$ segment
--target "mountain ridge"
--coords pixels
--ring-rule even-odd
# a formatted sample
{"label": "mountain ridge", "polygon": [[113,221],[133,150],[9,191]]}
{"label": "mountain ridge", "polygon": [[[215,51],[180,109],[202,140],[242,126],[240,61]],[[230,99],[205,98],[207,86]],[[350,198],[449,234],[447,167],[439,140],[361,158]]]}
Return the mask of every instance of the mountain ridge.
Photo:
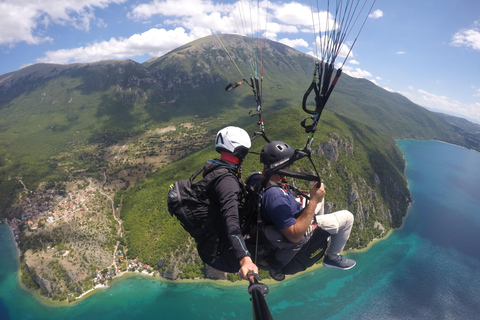
{"label": "mountain ridge", "polygon": [[[125,253],[151,265],[160,257],[166,262],[161,272],[166,278],[205,276],[192,242],[167,212],[164,195],[171,181],[186,178],[208,158],[217,156],[211,145],[216,132],[225,125],[238,125],[253,133],[258,127],[248,113],[258,107],[247,84],[227,93],[224,87],[232,81],[248,81],[250,73],[249,39],[235,35],[219,35],[228,52],[215,36],[203,38],[178,48],[163,56],[141,64],[128,60],[66,65],[39,64],[0,76],[0,152],[3,156],[0,160],[0,217],[15,221],[34,198],[40,205],[46,194],[51,192],[51,200],[95,186],[95,214],[107,219],[94,219],[94,213],[81,210],[72,222],[60,220],[37,229],[22,224],[17,233],[22,253],[32,249],[23,262],[28,262],[24,269],[49,297],[63,298],[69,287],[87,288],[95,273],[89,270],[108,268],[102,260],[92,267],[97,258],[84,249],[92,239],[72,238],[63,228],[71,230],[75,224],[93,234],[97,232],[90,221],[102,222],[102,249]],[[414,104],[403,96],[386,91],[367,80],[342,75],[323,113],[313,147],[313,157],[322,177],[328,184],[328,211],[346,207],[354,212],[357,222],[349,244],[351,248],[364,247],[374,238],[383,236],[388,229],[400,227],[410,200],[404,174],[404,162],[394,140],[405,138],[440,140],[479,150],[479,135],[463,121],[447,123],[436,114]],[[312,78],[315,59],[279,43],[265,41],[265,69],[262,106],[267,135],[301,148],[306,135],[300,124],[301,118],[310,117],[301,110],[301,99]],[[60,245],[73,249],[67,259],[72,261],[68,268],[52,262],[63,276],[47,283],[59,283],[58,287],[45,285],[49,272],[33,257],[46,248]],[[245,172],[258,170],[258,162],[252,154],[244,165]],[[256,139],[251,150],[259,151],[262,141]],[[296,169],[310,171],[309,165],[299,163]],[[231,55],[243,74],[232,64]],[[86,276],[81,280],[76,280],[83,271]],[[79,270],[67,270],[77,265]]]}

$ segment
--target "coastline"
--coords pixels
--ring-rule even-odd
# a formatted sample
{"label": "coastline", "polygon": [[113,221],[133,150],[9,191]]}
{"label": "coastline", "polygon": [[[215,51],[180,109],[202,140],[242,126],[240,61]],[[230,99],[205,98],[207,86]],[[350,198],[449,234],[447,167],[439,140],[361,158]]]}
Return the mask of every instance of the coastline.
{"label": "coastline", "polygon": [[17,242],[15,238],[14,230],[13,229],[10,225],[9,223],[5,222],[5,223],[8,227],[10,232],[11,238],[11,240],[13,240],[15,248],[17,260],[17,262],[20,262],[21,251],[20,250]]}
{"label": "coastline", "polygon": [[[243,280],[232,282],[228,280],[223,280],[203,278],[191,279],[184,279],[170,280],[162,277],[156,272],[151,273],[135,271],[130,271],[120,272],[104,284],[96,284],[93,288],[86,291],[81,294],[72,301],[54,301],[41,295],[37,290],[33,291],[23,286],[21,279],[20,259],[21,253],[17,242],[14,236],[14,232],[11,226],[6,221],[1,223],[7,224],[10,230],[11,238],[15,243],[15,248],[18,265],[18,280],[21,287],[25,290],[31,293],[41,302],[50,306],[59,306],[74,305],[87,297],[100,290],[108,289],[113,283],[127,279],[131,277],[147,277],[151,279],[165,283],[181,285],[182,284],[191,284],[206,283],[213,286],[225,287],[240,286],[248,287],[249,283]],[[364,248],[347,250],[342,253],[346,254],[354,252],[359,253],[368,251],[373,245],[380,241],[385,240],[391,235],[393,231],[402,229],[405,225],[405,221],[410,212],[413,201],[410,204],[399,228],[389,230],[383,237],[374,239]],[[286,279],[282,282],[278,282],[272,279],[261,279],[260,281],[265,284],[274,286],[304,275],[319,268],[323,267],[322,263],[318,263],[305,270],[293,275],[286,275]],[[405,167],[408,165],[405,161]]]}
{"label": "coastline", "polygon": [[[121,272],[115,276],[105,284],[96,284],[93,288],[86,291],[81,294],[73,301],[54,301],[41,295],[37,290],[33,291],[27,288],[22,284],[21,280],[20,257],[21,253],[12,228],[8,223],[0,222],[6,224],[10,231],[11,238],[14,242],[17,261],[19,266],[17,274],[20,286],[25,290],[33,294],[37,300],[46,305],[54,307],[57,306],[73,306],[99,290],[104,290],[109,288],[111,284],[119,281],[123,281],[131,277],[143,277],[148,278],[165,283],[178,285],[189,284],[206,283],[213,286],[224,287],[245,286],[246,288],[249,284],[246,280],[241,280],[233,282],[228,280],[202,278],[192,279],[182,279],[172,280],[164,278],[156,272],[148,273],[145,271],[127,271]],[[383,237],[373,239],[365,248],[346,250],[342,254],[354,253],[360,253],[368,251],[374,245],[378,242],[385,240],[396,230],[402,229],[405,225],[405,221],[409,214],[413,203],[412,199],[403,218],[402,225],[398,228],[389,230]],[[284,281],[280,282],[270,279],[260,279],[261,282],[269,286],[274,286],[296,278],[323,267],[322,263],[318,263],[305,270],[293,275],[287,275]]]}
{"label": "coastline", "polygon": [[[302,316],[332,318],[385,319],[395,314],[398,318],[423,319],[435,314],[439,318],[450,315],[455,318],[476,318],[480,309],[480,303],[473,299],[465,302],[465,296],[476,297],[480,268],[475,268],[480,260],[480,255],[471,256],[463,252],[466,235],[478,234],[478,225],[467,219],[451,233],[452,241],[446,243],[436,231],[453,227],[449,218],[461,211],[476,219],[478,210],[460,210],[460,202],[453,200],[445,204],[447,219],[417,219],[435,213],[427,204],[432,203],[414,191],[428,191],[430,187],[445,186],[444,179],[431,181],[422,175],[418,185],[413,178],[409,184],[412,201],[403,211],[404,218],[396,228],[386,230],[361,249],[353,250],[348,246],[344,252],[348,258],[357,260],[357,266],[348,272],[317,268],[322,264],[309,268],[313,273],[301,273],[299,278],[288,276],[286,282],[268,282],[270,291],[265,300],[278,319],[294,319]],[[31,315],[37,318],[54,319],[81,318],[130,319],[132,315],[143,318],[159,317],[188,319],[201,314],[203,318],[216,317],[251,318],[249,295],[245,291],[249,283],[241,281],[233,284],[242,286],[220,288],[224,281],[214,281],[210,284],[201,284],[202,280],[171,281],[172,285],[162,283],[158,277],[138,278],[139,273],[128,273],[109,281],[110,290],[92,290],[75,302],[58,307],[48,307],[38,301],[30,292],[20,291],[15,274],[16,268],[13,246],[9,240],[9,232],[0,225],[5,255],[10,262],[4,265],[8,276],[0,298],[6,307],[6,312],[15,318],[28,319]],[[405,154],[409,160],[408,167],[425,172],[422,166],[416,168],[416,155],[407,148]],[[475,180],[462,180],[469,178],[456,173],[459,181],[479,181],[480,177],[474,171]],[[423,261],[425,254],[432,258],[432,264],[418,265],[418,261]],[[449,162],[461,149],[446,149],[453,151],[446,157]],[[432,165],[427,165],[430,175],[439,169]],[[476,196],[475,183],[471,184],[470,195]],[[463,168],[459,166],[448,172],[458,173]],[[475,209],[478,204],[477,199],[472,197]],[[473,242],[472,249],[479,253]],[[461,164],[473,163],[468,161]]]}
{"label": "coastline", "polygon": [[[121,274],[116,276],[109,281],[110,284],[133,277],[141,277],[148,278],[165,283],[178,285],[187,284],[191,284],[206,283],[213,286],[228,288],[228,287],[243,286],[248,287],[248,281],[242,280],[232,282],[228,280],[220,280],[203,278],[193,279],[186,279],[170,280],[162,277],[157,274],[150,274],[136,271],[134,272],[126,271]],[[272,285],[283,284],[287,281],[289,281],[323,267],[322,263],[318,263],[305,270],[293,275],[286,275],[286,279],[281,282],[276,281],[272,279],[260,279],[260,282],[270,286]],[[384,237],[373,239],[365,248],[348,250],[344,251],[343,254],[354,253],[352,252],[359,253],[368,251],[370,248],[378,242],[385,240],[397,229],[390,229]],[[74,301],[66,304],[70,305],[74,304],[82,300],[86,297],[94,293],[99,289],[102,290],[110,287],[107,285],[97,285],[96,287],[85,292]],[[402,225],[399,229],[403,228],[403,223]]]}
{"label": "coastline", "polygon": [[[214,286],[226,288],[230,287],[241,286],[247,287],[249,285],[247,281],[243,280],[232,282],[228,280],[210,279],[205,278],[172,280],[161,277],[158,273],[151,273],[135,271],[127,271],[119,273],[105,284],[98,284],[91,289],[84,292],[73,301],[54,301],[41,295],[37,290],[33,291],[25,287],[21,282],[21,270],[19,267],[17,274],[19,285],[26,291],[34,295],[38,302],[51,307],[73,306],[82,301],[96,292],[107,289],[114,283],[133,277],[141,277],[148,278],[165,283],[178,285],[187,284],[192,284],[205,283]],[[273,286],[284,283],[291,280],[323,267],[322,263],[318,263],[305,270],[293,275],[286,275],[286,279],[282,282],[278,282],[272,279],[262,279],[259,281],[269,286]],[[391,229],[384,237],[374,239],[364,248],[347,250],[342,253],[346,254],[356,252],[356,253],[368,251],[375,243],[385,240],[397,229]],[[18,245],[14,238],[12,237],[15,243],[17,262],[19,262],[20,252]],[[13,236],[13,231],[7,223],[11,233]],[[407,213],[404,219],[407,217],[410,210],[407,210]],[[403,228],[404,224],[403,222],[402,225],[399,229]]]}

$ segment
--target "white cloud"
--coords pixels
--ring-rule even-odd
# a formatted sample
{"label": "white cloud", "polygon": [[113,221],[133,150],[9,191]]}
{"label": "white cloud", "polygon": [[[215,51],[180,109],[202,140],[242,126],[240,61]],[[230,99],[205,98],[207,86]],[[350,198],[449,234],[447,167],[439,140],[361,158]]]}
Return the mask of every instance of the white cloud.
{"label": "white cloud", "polygon": [[354,60],[351,60],[347,61],[351,64],[355,65],[359,65],[360,63],[356,60],[352,59]]}
{"label": "white cloud", "polygon": [[[211,0],[153,0],[148,3],[140,4],[134,7],[128,16],[132,19],[145,21],[159,15],[170,20],[164,20],[164,25],[179,26],[191,31],[190,35],[195,37],[208,34],[209,28],[212,32],[231,33],[254,36],[260,35],[276,42],[280,33],[298,34],[300,32],[313,33],[313,20],[315,20],[315,30],[317,34],[339,27],[335,24],[334,17],[326,11],[312,13],[312,7],[294,1],[283,3],[273,3],[265,0],[256,3],[245,0],[240,0],[230,4],[220,4]],[[293,47],[307,47],[305,39],[297,39],[283,38],[279,41]],[[346,45],[342,44],[338,54],[340,58],[347,56],[349,49]]]}
{"label": "white cloud", "polygon": [[177,28],[173,30],[158,29],[154,28],[140,34],[135,34],[127,39],[109,39],[111,40],[91,44],[87,46],[73,49],[65,49],[54,51],[47,51],[44,58],[40,58],[35,62],[67,64],[66,63],[92,62],[109,59],[122,59],[147,54],[155,57],[160,56],[186,43],[195,40],[187,34],[183,28]]}
{"label": "white cloud", "polygon": [[[259,7],[255,7],[255,14],[252,14],[252,8],[250,3],[244,0],[231,4],[214,3],[209,0],[154,0],[152,2],[135,6],[128,17],[135,20],[146,20],[156,16],[160,16],[169,18],[173,17],[176,19],[167,19],[163,23],[175,27],[182,27],[191,31],[191,36],[200,35],[204,36],[208,34],[205,30],[211,30],[212,32],[231,33],[254,36],[265,33],[267,21],[267,2],[260,3]],[[268,27],[268,37],[275,40],[278,32],[298,33],[297,27],[283,25],[273,22],[269,22]]]}
{"label": "white cloud", "polygon": [[438,108],[443,109],[445,109],[451,106],[453,101],[449,101],[451,100],[446,96],[440,96],[426,91],[418,88],[417,92],[422,96],[420,96],[423,101],[424,101],[429,105],[434,105]]}
{"label": "white cloud", "polygon": [[371,78],[372,76],[373,75],[369,72],[365,70],[363,70],[359,68],[355,68],[348,66],[344,66],[343,68],[343,72],[344,72],[350,76],[357,78]]}
{"label": "white cloud", "polygon": [[280,39],[278,42],[282,43],[293,48],[302,47],[308,48],[308,43],[303,39],[291,39],[283,38],[285,39]]}
{"label": "white cloud", "polygon": [[[155,0],[148,3],[135,6],[128,16],[132,19],[139,20],[147,20],[156,15],[167,17],[178,17],[174,22],[188,29],[195,23],[195,25],[209,26],[215,32],[232,32],[244,35],[253,35],[258,30],[262,32],[266,31],[270,39],[276,39],[277,33],[292,33],[305,32],[312,33],[313,27],[311,7],[295,2],[278,4],[267,1],[261,1],[256,4],[245,0],[241,0],[231,4],[223,4],[215,3],[209,0]],[[322,28],[325,29],[327,18],[330,29],[336,27],[333,18],[328,12],[314,13],[315,19],[320,19]],[[316,21],[316,31],[319,32],[318,21]],[[217,19],[208,19],[214,17]]]}
{"label": "white cloud", "polygon": [[[132,12],[128,16],[133,19],[138,20],[145,20],[157,15],[165,17],[177,17],[173,20],[167,20],[163,23],[175,26],[181,26],[188,30],[200,29],[199,28],[212,30],[212,32],[231,33],[254,36],[260,35],[276,41],[278,33],[290,33],[295,34],[299,32],[298,27],[292,23],[286,23],[281,20],[286,19],[284,14],[271,20],[267,20],[267,14],[270,18],[273,16],[271,12],[277,10],[282,13],[282,6],[276,6],[266,1],[261,2],[254,7],[247,1],[243,0],[230,4],[213,3],[212,1],[198,0],[155,0],[147,4],[141,4],[133,8]],[[270,12],[271,13],[267,13],[267,7]]]}
{"label": "white cloud", "polygon": [[[326,35],[321,36],[323,37],[317,36],[316,41],[316,47],[320,50],[327,48],[331,48],[333,47],[332,40]],[[354,56],[347,45],[343,43],[341,43],[339,48],[337,57],[342,58],[346,58],[350,51],[350,53],[349,58]]]}
{"label": "white cloud", "polygon": [[[50,24],[68,25],[78,29],[89,30],[91,21],[97,21],[94,12],[96,8],[104,8],[113,3],[121,3],[126,0],[83,0],[73,1],[55,0],[33,1],[4,0],[0,2],[0,45],[14,46],[17,43],[24,42],[35,45],[44,42],[53,40],[52,38],[44,35],[43,32]],[[99,20],[99,24],[103,23]]]}
{"label": "white cloud", "polygon": [[373,12],[374,13],[369,14],[369,18],[377,19],[383,17],[383,12],[380,10],[378,9]]}
{"label": "white cloud", "polygon": [[476,89],[476,91],[474,95],[474,97],[480,97],[480,89]]}
{"label": "white cloud", "polygon": [[390,92],[396,92],[394,90],[388,87],[384,87],[382,88]]}
{"label": "white cloud", "polygon": [[315,28],[316,32],[324,32],[337,27],[332,15],[326,11],[316,12],[312,12],[312,7],[296,2],[291,2],[289,3],[283,3],[279,5],[278,4],[270,3],[269,8],[274,12],[270,15],[280,22],[290,25],[295,25],[304,28],[303,32],[311,33],[313,30],[313,21],[315,21]]}
{"label": "white cloud", "polygon": [[305,26],[311,28],[313,24],[312,21],[312,14],[310,6],[308,6],[295,2],[291,2],[289,3],[284,3],[280,5],[275,4],[271,4],[270,7],[273,11],[272,17],[274,17],[281,22],[292,25]]}
{"label": "white cloud", "polygon": [[396,54],[401,55],[403,55],[407,53],[403,51],[399,51],[397,52],[396,53]]}
{"label": "white cloud", "polygon": [[463,47],[470,47],[475,50],[480,51],[480,21],[475,22],[473,27],[469,29],[465,29],[458,32],[453,36],[451,44],[454,46]]}
{"label": "white cloud", "polygon": [[178,17],[193,16],[207,13],[211,13],[216,11],[224,13],[226,8],[232,8],[232,5],[213,4],[212,1],[206,0],[155,0],[148,3],[140,4],[134,7],[132,11],[129,15],[130,18],[141,20],[148,19],[153,16],[157,15],[166,16],[174,16]]}
{"label": "white cloud", "polygon": [[290,25],[281,24],[274,22],[269,22],[267,28],[267,32],[273,34],[275,34],[275,38],[278,33],[286,33],[295,34],[299,32],[298,28],[296,26]]}
{"label": "white cloud", "polygon": [[[268,32],[265,34],[266,12],[265,6],[257,9],[255,15],[250,15],[251,9],[246,1],[239,1],[234,4],[214,4],[210,1],[196,0],[169,0],[163,1],[155,0],[149,3],[135,6],[129,15],[130,19],[141,20],[149,19],[156,15],[161,15],[171,19],[163,21],[163,26],[171,26],[172,30],[165,28],[154,28],[141,34],[136,34],[128,38],[112,38],[108,40],[88,44],[82,47],[52,51],[46,52],[44,57],[37,59],[36,62],[57,63],[90,62],[107,59],[123,59],[148,54],[152,56],[159,56],[181,45],[199,38],[209,35],[213,32],[234,33],[245,35],[264,36],[275,41],[278,33],[298,33],[296,26],[272,22],[268,23]],[[281,42],[294,47],[308,47],[307,42],[302,39],[296,39],[292,40],[284,38]],[[255,19],[245,27],[244,20]],[[252,26],[258,27],[260,31],[252,30]],[[261,5],[266,6],[266,2]],[[244,16],[248,13],[248,17]]]}
{"label": "white cloud", "polygon": [[445,113],[465,118],[476,121],[480,123],[480,103],[463,103],[445,96],[439,95],[420,89],[416,89],[412,87],[408,88],[412,91],[404,92],[399,92],[417,104],[433,111]]}
{"label": "white cloud", "polygon": [[35,29],[40,17],[35,8],[27,6],[22,6],[9,2],[0,2],[0,44],[12,45],[18,42],[22,42],[23,41],[29,44],[37,44],[53,40],[49,37],[44,37],[34,34],[33,29]]}

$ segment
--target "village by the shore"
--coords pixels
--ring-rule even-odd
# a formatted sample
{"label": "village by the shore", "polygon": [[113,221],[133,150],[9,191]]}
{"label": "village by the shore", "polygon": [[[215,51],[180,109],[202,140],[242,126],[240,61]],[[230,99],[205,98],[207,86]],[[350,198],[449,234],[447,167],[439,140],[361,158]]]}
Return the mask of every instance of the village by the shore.
{"label": "village by the shore", "polygon": [[[105,269],[97,272],[96,277],[92,279],[94,287],[76,296],[72,294],[69,295],[69,300],[70,302],[74,300],[79,299],[98,289],[108,288],[109,281],[127,275],[127,274],[149,276],[153,277],[160,276],[160,272],[155,272],[155,270],[147,264],[143,263],[137,259],[129,259],[127,263],[124,262],[124,254],[117,250],[113,264],[114,268]],[[16,252],[19,257],[21,253],[17,242],[20,224],[18,224],[21,219],[16,219],[15,223],[10,222],[6,218],[3,222],[8,225],[11,233],[10,240],[14,241]],[[68,253],[63,250],[56,252],[61,255],[67,255]],[[124,266],[118,265],[122,263]],[[53,250],[55,248],[49,248]]]}
{"label": "village by the shore", "polygon": [[85,296],[98,289],[104,289],[109,287],[109,281],[113,280],[113,279],[122,277],[128,274],[136,275],[141,275],[154,277],[159,274],[154,271],[151,267],[136,260],[138,259],[134,259],[129,262],[128,268],[126,271],[122,271],[120,266],[117,266],[118,270],[117,272],[109,272],[105,273],[101,272],[98,272],[96,278],[93,280],[95,284],[93,288],[84,292],[75,299],[80,299]]}
{"label": "village by the shore", "polygon": [[[19,218],[5,219],[3,222],[8,225],[11,232],[11,237],[15,242],[16,251],[18,256],[22,254],[18,246],[21,230],[27,228],[28,232],[35,232],[38,228],[42,228],[49,224],[62,220],[68,220],[73,218],[80,212],[87,212],[90,210],[88,206],[89,201],[96,196],[97,192],[104,193],[96,187],[87,187],[81,190],[64,192],[59,195],[54,189],[39,193],[28,192],[22,199],[22,213]],[[153,268],[137,259],[128,259],[121,250],[115,250],[114,259],[111,266],[102,270],[98,270],[92,281],[93,288],[86,291],[80,294],[68,294],[69,301],[81,298],[96,289],[108,287],[108,282],[113,279],[124,275],[128,273],[150,276],[155,276],[155,272]],[[52,247],[45,248],[60,256],[68,256],[70,251]]]}
{"label": "village by the shore", "polygon": [[32,231],[47,224],[52,223],[61,219],[72,219],[79,210],[89,211],[87,204],[89,198],[93,198],[98,191],[97,187],[87,187],[85,190],[65,192],[62,196],[52,189],[47,190],[43,193],[28,193],[22,200],[23,204],[20,218],[15,217],[5,221],[12,229],[15,239],[18,240],[21,228],[24,224]]}

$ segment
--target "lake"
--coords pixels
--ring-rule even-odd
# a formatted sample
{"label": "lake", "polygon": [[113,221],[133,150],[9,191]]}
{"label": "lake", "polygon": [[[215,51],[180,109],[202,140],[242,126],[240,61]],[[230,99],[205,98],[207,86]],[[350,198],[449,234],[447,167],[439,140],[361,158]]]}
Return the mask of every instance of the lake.
{"label": "lake", "polygon": [[[480,153],[444,143],[433,141],[399,140],[398,144],[408,162],[406,171],[413,202],[403,227],[392,232],[388,238],[377,242],[364,251],[348,253],[348,257],[357,260],[356,268],[346,271],[318,268],[280,283],[269,283],[270,292],[266,298],[274,319],[479,319],[480,309]],[[0,320],[47,319],[190,319],[252,319],[252,310],[246,284],[229,286],[202,282],[196,283],[170,283],[144,277],[130,277],[116,281],[107,289],[97,291],[73,305],[55,306],[42,303],[31,293],[19,287],[17,273],[18,265],[10,232],[6,225],[0,225]]]}

